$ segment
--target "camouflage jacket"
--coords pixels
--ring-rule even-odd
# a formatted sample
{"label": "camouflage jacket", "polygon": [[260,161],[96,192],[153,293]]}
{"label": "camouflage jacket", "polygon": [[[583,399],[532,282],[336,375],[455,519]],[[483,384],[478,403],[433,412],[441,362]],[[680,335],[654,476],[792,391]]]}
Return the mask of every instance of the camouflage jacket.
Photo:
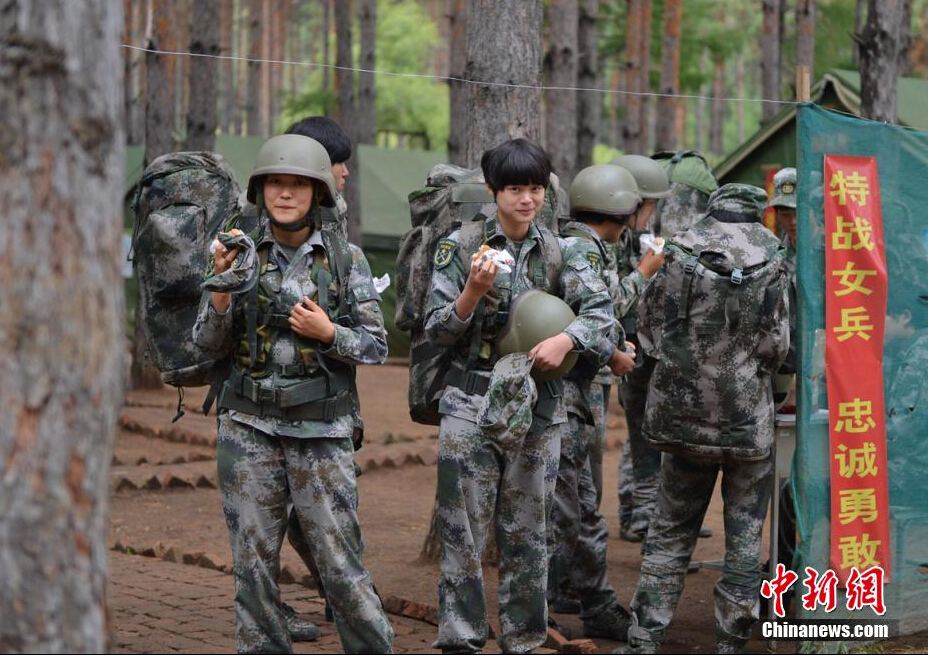
{"label": "camouflage jacket", "polygon": [[[619,274],[613,244],[605,243],[591,227],[580,222],[572,221],[563,226],[562,233],[569,247],[565,259],[577,256],[584,257],[588,260],[595,271],[599,273],[613,300],[614,307],[618,307],[623,289],[620,284]],[[604,339],[610,340],[614,348],[624,345],[625,334],[619,321],[622,317],[616,312],[616,323],[611,335],[603,335]],[[616,380],[608,365],[600,368],[595,377],[586,381],[610,386]],[[572,412],[567,389],[565,389],[565,400],[568,404],[568,410]],[[581,416],[582,412],[574,412]],[[571,376],[575,381],[577,376]]]}
{"label": "camouflage jacket", "polygon": [[[578,254],[568,259],[569,254],[565,239],[557,238],[563,261],[559,280],[552,292],[557,293],[574,311],[577,317],[564,332],[572,338],[579,352],[592,351],[598,358],[597,368],[607,362],[615,343],[603,338],[602,334],[611,334],[614,322],[611,300],[607,288],[587,258]],[[507,314],[512,300],[523,292],[536,287],[530,272],[530,259],[539,258],[543,247],[542,228],[533,223],[521,247],[515,244],[499,229],[495,218],[486,219],[485,243],[497,249],[506,249],[516,262],[512,273],[498,273],[488,294],[482,329],[483,346],[476,367],[477,374],[489,378],[493,367],[499,357],[495,347],[496,338],[504,326],[501,317]],[[460,231],[455,231],[438,245],[451,250],[442,259],[444,265],[436,265],[432,278],[429,300],[427,305],[425,330],[428,340],[436,346],[452,348],[456,351],[455,362],[460,368],[466,365],[468,349],[473,338],[474,314],[463,320],[454,311],[455,302],[464,288],[469,273],[456,252]],[[474,421],[481,401],[480,395],[468,394],[455,386],[447,386],[439,407],[440,413]],[[563,403],[559,403],[552,423],[562,423],[567,421]]]}
{"label": "camouflage jacket", "polygon": [[[759,223],[723,223],[708,215],[686,232],[677,234],[668,245],[667,260],[640,300],[638,310],[638,337],[644,352],[658,360],[650,384],[643,429],[646,440],[659,449],[717,459],[754,460],[766,457],[772,446],[774,409],[770,377],[785,359],[789,343],[789,315],[788,282],[782,259],[784,254],[775,236]],[[724,263],[731,270],[745,270],[743,282],[723,274],[719,278],[700,262],[687,280],[684,263],[678,252],[698,252],[717,269]]]}
{"label": "camouflage jacket", "polygon": [[634,309],[639,297],[651,282],[637,268],[640,258],[640,253],[636,253],[636,242],[638,234],[626,229],[617,244],[612,245],[616,260],[616,267],[618,274],[618,285],[613,294],[615,305],[615,315],[621,321],[624,332],[632,336],[635,331]]}
{"label": "camouflage jacket", "polygon": [[[380,297],[374,286],[369,265],[361,249],[346,243],[351,260],[347,288],[352,297],[356,315],[354,328],[335,324],[335,338],[332,344],[322,347],[320,352],[330,358],[350,365],[383,363],[387,353],[386,334],[380,307]],[[318,298],[318,289],[312,276],[314,260],[318,253],[328,257],[321,233],[316,231],[298,248],[291,261],[287,261],[287,254],[277,243],[270,229],[265,229],[263,238],[255,245],[258,250],[269,246],[268,263],[262,267],[260,284],[272,275],[277,279],[271,283],[277,294],[277,306],[287,311],[305,295],[314,300]],[[217,358],[233,352],[246,337],[243,304],[238,296],[233,296],[231,309],[220,315],[211,304],[209,294],[205,292],[194,332],[194,339],[199,346]],[[361,427],[358,399],[354,398],[350,418],[329,423],[318,421],[299,421],[289,422],[231,411],[232,419],[274,435],[301,437],[337,437],[352,436],[353,427]],[[269,328],[277,335],[266,335],[269,341],[268,361],[278,365],[305,364],[305,350],[299,342],[308,342],[289,330]],[[260,386],[271,388],[287,384],[292,378],[283,378],[276,372],[259,379]],[[341,286],[333,277],[329,287],[329,297],[336,300],[341,293]]]}

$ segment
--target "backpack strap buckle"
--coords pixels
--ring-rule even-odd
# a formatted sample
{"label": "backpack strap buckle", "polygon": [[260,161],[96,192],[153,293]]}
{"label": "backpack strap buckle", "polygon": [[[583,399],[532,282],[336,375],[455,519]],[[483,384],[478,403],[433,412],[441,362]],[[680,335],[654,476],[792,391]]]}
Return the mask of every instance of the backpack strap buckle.
{"label": "backpack strap buckle", "polygon": [[694,274],[698,261],[698,255],[691,255],[684,263],[684,273],[688,275]]}
{"label": "backpack strap buckle", "polygon": [[731,282],[736,285],[740,285],[743,281],[743,277],[744,278],[742,269],[736,268],[732,271],[731,278]]}

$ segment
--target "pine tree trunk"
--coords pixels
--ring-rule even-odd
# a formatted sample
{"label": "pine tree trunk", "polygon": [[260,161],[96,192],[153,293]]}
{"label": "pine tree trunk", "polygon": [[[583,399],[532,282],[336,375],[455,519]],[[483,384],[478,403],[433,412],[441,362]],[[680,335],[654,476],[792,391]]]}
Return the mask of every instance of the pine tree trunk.
{"label": "pine tree trunk", "polygon": [[[174,135],[182,135],[185,131],[188,118],[189,81],[190,57],[182,56],[172,56],[173,70],[173,93],[175,105],[174,116]],[[172,51],[182,51],[187,50],[191,41],[190,36],[191,0],[174,0],[172,35]],[[182,148],[183,141],[178,138],[175,142],[175,148]]]}
{"label": "pine tree trunk", "polygon": [[[465,77],[469,80],[484,82],[505,82],[518,85],[541,86],[541,37],[543,12],[541,0],[468,0],[466,36],[467,46]],[[468,126],[465,160],[470,167],[477,166],[484,151],[508,139],[520,137],[538,141],[541,128],[541,91],[536,89],[489,86],[469,84],[467,88]]]}
{"label": "pine tree trunk", "polygon": [[247,17],[248,27],[248,56],[250,60],[247,63],[247,91],[244,100],[244,106],[246,118],[246,128],[248,136],[262,135],[261,112],[262,66],[259,60],[262,54],[263,14],[263,0],[250,0]]}
{"label": "pine tree trunk", "polygon": [[710,148],[713,154],[718,155],[724,154],[725,94],[725,60],[720,58],[716,60],[714,64],[712,117],[710,140]]}
{"label": "pine tree trunk", "polygon": [[328,66],[331,62],[331,57],[330,44],[332,12],[331,0],[321,0],[323,5],[322,40],[322,54],[323,62],[327,65],[322,68],[322,90],[328,92],[331,88],[330,69]]}
{"label": "pine tree trunk", "polygon": [[[450,124],[448,146],[448,156],[450,163],[461,166],[466,165],[465,146],[467,128],[467,94],[464,82],[453,79],[449,81]],[[466,58],[466,0],[448,0],[448,12],[450,28],[449,76],[460,80],[464,78]]]}
{"label": "pine tree trunk", "polygon": [[[683,0],[666,0],[664,6],[664,18],[661,60],[661,70],[660,93],[670,95],[679,94],[680,84],[679,80],[681,35],[683,4]],[[658,101],[656,144],[657,149],[677,150],[680,135],[677,130],[677,113],[680,102],[674,97],[661,97]]]}
{"label": "pine tree trunk", "polygon": [[[236,109],[234,113],[235,128],[234,133],[240,135],[246,135],[249,121],[250,109],[248,98],[250,88],[251,66],[246,60],[240,59],[235,62],[237,83],[236,88]],[[236,31],[238,47],[237,54],[243,58],[247,57],[250,49],[250,5],[253,0],[236,0]]]}
{"label": "pine tree trunk", "polygon": [[624,78],[622,69],[620,63],[617,61],[612,73],[610,84],[611,95],[610,100],[610,106],[609,143],[614,147],[618,148],[622,147],[623,120],[620,116],[620,109],[626,96],[621,93]]}
{"label": "pine tree trunk", "polygon": [[271,131],[270,124],[270,112],[272,91],[271,86],[271,64],[267,63],[271,60],[271,48],[274,26],[271,13],[270,0],[262,0],[262,22],[263,28],[261,33],[260,52],[261,66],[259,100],[260,136],[269,136]]}
{"label": "pine tree trunk", "polygon": [[[638,87],[641,93],[648,93],[650,89],[650,49],[651,19],[652,15],[651,6],[651,0],[641,0],[641,25],[640,54],[639,59],[640,65]],[[650,129],[649,123],[652,110],[653,98],[642,94],[639,110],[638,147],[638,154],[647,154],[650,147],[649,139]]]}
{"label": "pine tree trunk", "polygon": [[[224,134],[232,134],[233,109],[235,105],[235,84],[233,64],[234,60],[226,58],[219,61],[219,79],[221,106],[220,131]],[[232,40],[233,36],[233,16],[234,4],[233,0],[221,0],[219,20],[220,44],[220,53],[225,57],[231,57],[233,53]]]}
{"label": "pine tree trunk", "polygon": [[[578,34],[578,59],[577,86],[581,88],[599,88],[598,74],[598,0],[581,0],[579,11]],[[577,92],[577,154],[576,169],[579,170],[592,164],[594,147],[600,129],[602,109],[602,94],[597,92]]]}
{"label": "pine tree trunk", "polygon": [[[191,87],[197,91],[192,95],[187,124],[187,138],[186,149],[214,151],[215,135],[217,124],[217,97],[218,59],[211,57],[194,57],[191,62],[190,81]],[[193,24],[197,28],[191,31],[192,37],[190,47],[192,53],[202,53],[215,56],[219,54],[219,26],[215,19],[220,9],[218,0],[197,0],[193,6]]]}
{"label": "pine tree trunk", "polygon": [[578,27],[579,15],[577,0],[550,0],[548,7],[548,49],[544,61],[546,86],[562,87],[545,92],[545,131],[546,149],[551,159],[554,171],[559,177],[566,189],[576,171],[577,134],[576,127],[577,107],[576,92],[572,90],[577,84]]}
{"label": "pine tree trunk", "polygon": [[347,163],[352,176],[351,181],[345,188],[345,198],[348,204],[348,236],[350,241],[360,246],[362,242],[362,236],[360,214],[360,158],[358,150],[358,125],[353,72],[349,69],[353,67],[352,48],[352,2],[348,0],[337,0],[334,5],[334,12],[336,35],[336,64],[338,68],[335,74],[338,98],[337,120],[346,131],[354,145],[352,156]]}
{"label": "pine tree trunk", "polygon": [[625,90],[629,93],[625,96],[626,110],[623,131],[623,150],[627,153],[637,153],[640,147],[641,123],[641,98],[639,94],[642,90],[640,86],[641,76],[641,49],[643,0],[627,0],[625,59],[625,75],[626,83]]}
{"label": "pine tree trunk", "polygon": [[811,78],[814,79],[814,68],[815,20],[815,0],[797,0],[796,13],[797,40],[796,47],[796,65],[808,66]]}
{"label": "pine tree trunk", "polygon": [[0,159],[0,194],[5,199],[0,257],[3,299],[0,303],[0,522],[0,652],[107,652],[109,629],[106,598],[107,549],[106,544],[111,450],[124,390],[125,310],[120,264],[124,162],[122,41],[124,4],[110,0],[6,2],[0,17],[0,113],[3,117],[4,145]]}
{"label": "pine tree trunk", "polygon": [[[359,73],[358,82],[359,91],[358,108],[358,143],[375,144],[376,131],[375,116],[376,91],[375,86],[376,76],[372,73]],[[360,0],[359,12],[361,37],[360,68],[367,70],[376,70],[375,46],[376,42],[376,0]]]}
{"label": "pine tree trunk", "polygon": [[[736,118],[737,140],[739,144],[743,143],[745,139],[745,112],[744,101],[735,103],[737,113]],[[745,98],[744,70],[744,65],[743,58],[739,56],[736,61],[736,95],[740,98]]]}
{"label": "pine tree trunk", "polygon": [[[780,100],[780,34],[781,30],[780,19],[781,0],[763,0],[762,5],[763,19],[761,68],[762,72],[762,94],[764,99],[771,100]],[[776,103],[764,102],[762,106],[762,122],[767,123],[777,112],[779,107]]]}
{"label": "pine tree trunk", "polygon": [[867,23],[864,28],[860,45],[861,104],[860,109],[862,117],[895,123],[897,119],[897,94],[898,78],[905,69],[910,43],[911,0],[869,0]]}
{"label": "pine tree trunk", "polygon": [[860,42],[867,17],[867,13],[866,9],[868,0],[856,0],[855,5],[855,17],[853,57],[854,65],[860,67]]}

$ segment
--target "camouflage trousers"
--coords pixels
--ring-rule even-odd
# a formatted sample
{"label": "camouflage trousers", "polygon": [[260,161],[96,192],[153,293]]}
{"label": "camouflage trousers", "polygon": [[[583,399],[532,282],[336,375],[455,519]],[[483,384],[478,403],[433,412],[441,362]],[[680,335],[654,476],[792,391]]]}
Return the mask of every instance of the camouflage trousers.
{"label": "camouflage trousers", "polygon": [[653,516],[661,465],[661,453],[646,442],[642,433],[649,384],[656,360],[642,354],[643,361],[626,376],[626,381],[621,384],[620,389],[628,427],[632,472],[632,506],[629,531],[643,535],[647,532],[649,520]]}
{"label": "camouflage trousers", "polygon": [[226,413],[219,416],[219,436],[217,450],[219,486],[233,554],[235,588],[236,646],[239,652],[292,652],[291,640],[282,610],[278,582],[280,549],[287,526],[287,506],[292,502],[333,608],[334,619],[345,653],[388,652],[392,648],[393,630],[374,590],[372,580],[361,560],[364,548],[357,516],[357,489],[353,463],[353,446],[349,435],[342,439],[305,439],[271,436],[251,427],[232,421]]}
{"label": "camouflage trousers", "polygon": [[474,423],[462,418],[444,415],[439,432],[438,498],[442,545],[439,591],[439,621],[438,638],[433,647],[446,651],[479,652],[489,638],[481,560],[495,512],[495,535],[500,557],[498,598],[501,633],[497,642],[504,653],[525,653],[536,649],[545,641],[547,628],[546,586],[547,574],[546,520],[551,504],[556,480],[560,443],[566,424],[555,424],[539,434],[527,434],[519,449],[501,450],[496,441]]}
{"label": "camouflage trousers", "polygon": [[591,618],[618,601],[614,591],[608,583],[606,555],[608,538],[608,530],[605,520],[599,512],[601,497],[601,485],[597,487],[594,474],[594,460],[598,460],[600,471],[605,430],[605,408],[609,386],[593,384],[588,395],[590,409],[594,419],[594,425],[590,425],[574,414],[568,413],[568,429],[562,441],[554,504],[551,512],[548,531],[548,548],[551,559],[549,578],[549,595],[553,597],[565,591],[580,598],[581,604],[581,618]]}
{"label": "camouflage trousers", "polygon": [[634,482],[630,442],[627,438],[622,447],[619,466],[618,481],[619,513],[619,520],[620,530],[626,531],[630,528],[632,516]]}
{"label": "camouflage trousers", "polygon": [[714,589],[716,647],[725,651],[740,650],[748,640],[752,627],[759,617],[759,597],[762,561],[762,532],[773,481],[773,456],[758,462],[709,462],[685,456],[664,454],[655,516],[651,521],[645,545],[638,586],[632,601],[633,624],[629,631],[629,645],[633,647],[662,643],[682,590],[687,569],[720,469],[722,473],[721,491],[724,504],[725,552],[724,569]]}

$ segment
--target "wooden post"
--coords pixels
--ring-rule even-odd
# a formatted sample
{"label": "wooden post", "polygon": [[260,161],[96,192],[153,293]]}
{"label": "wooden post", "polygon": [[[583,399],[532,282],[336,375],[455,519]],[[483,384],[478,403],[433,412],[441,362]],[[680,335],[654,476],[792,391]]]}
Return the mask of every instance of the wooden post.
{"label": "wooden post", "polygon": [[810,68],[806,65],[797,65],[795,73],[796,75],[796,100],[801,102],[811,100],[810,87],[811,83],[810,78]]}

